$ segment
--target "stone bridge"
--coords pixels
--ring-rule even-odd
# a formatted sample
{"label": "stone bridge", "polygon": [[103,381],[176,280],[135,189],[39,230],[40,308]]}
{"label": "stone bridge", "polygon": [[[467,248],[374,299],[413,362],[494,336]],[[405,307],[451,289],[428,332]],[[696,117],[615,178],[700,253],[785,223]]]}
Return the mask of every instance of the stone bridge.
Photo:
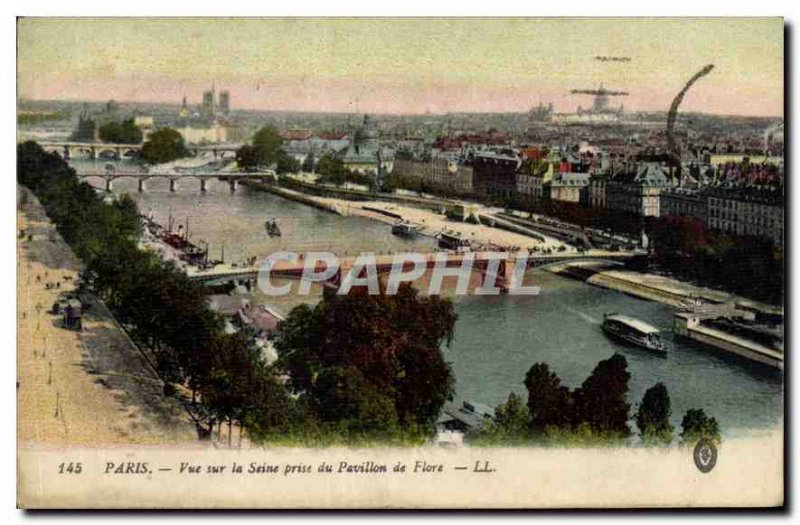
{"label": "stone bridge", "polygon": [[256,180],[262,182],[274,181],[275,173],[271,170],[260,172],[235,172],[231,173],[217,172],[182,171],[164,172],[140,172],[118,171],[113,168],[105,171],[91,172],[78,172],[77,176],[81,179],[92,177],[100,178],[105,181],[105,189],[109,192],[113,190],[113,181],[120,178],[130,178],[138,181],[138,191],[142,192],[146,191],[146,181],[155,178],[163,178],[169,180],[170,186],[170,191],[175,192],[178,188],[178,181],[182,179],[194,178],[200,180],[202,192],[208,191],[207,184],[209,180],[215,179],[228,182],[232,191],[236,191],[239,181],[246,180]]}
{"label": "stone bridge", "polygon": [[[69,141],[67,142],[40,142],[41,147],[47,151],[56,153],[66,160],[78,155],[83,154],[92,159],[105,158],[116,160],[137,157],[142,148],[143,144],[131,144],[96,142],[89,142]],[[187,145],[186,148],[195,156],[208,152],[212,153],[215,158],[234,158],[236,152],[243,144],[219,144],[215,145]]]}

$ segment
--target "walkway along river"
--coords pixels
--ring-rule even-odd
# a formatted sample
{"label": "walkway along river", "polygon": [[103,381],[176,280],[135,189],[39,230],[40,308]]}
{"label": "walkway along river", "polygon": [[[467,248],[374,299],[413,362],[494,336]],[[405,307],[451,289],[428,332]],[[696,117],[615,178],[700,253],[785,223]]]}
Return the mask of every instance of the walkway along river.
{"label": "walkway along river", "polygon": [[[578,387],[599,361],[620,350],[627,358],[632,376],[629,397],[633,413],[645,390],[660,380],[667,385],[672,401],[672,421],[679,432],[682,414],[689,408],[701,408],[718,419],[725,436],[740,435],[782,424],[782,376],[693,343],[674,340],[670,332],[673,310],[665,305],[649,302],[534,269],[529,278],[541,287],[540,296],[460,297],[456,302],[458,317],[453,345],[444,352],[455,373],[457,397],[494,406],[503,401],[511,390],[526,396],[523,383],[526,371],[534,362],[546,361],[569,387]],[[188,218],[192,242],[208,241],[212,258],[220,258],[223,243],[226,261],[241,261],[250,256],[262,256],[280,249],[300,251],[329,250],[338,253],[367,251],[410,250],[431,251],[434,242],[429,237],[406,240],[392,235],[388,225],[356,217],[343,217],[252,189],[241,188],[232,194],[227,184],[214,181],[205,195],[199,191],[199,181],[183,180],[178,191],[171,194],[167,180],[151,179],[146,193],[137,193],[136,180],[115,180],[114,193],[129,193],[138,203],[142,213],[152,212],[156,220],[165,225],[170,214],[176,223],[184,224]],[[600,328],[603,313],[612,311],[634,315],[662,329],[670,354],[662,359],[640,349],[624,347],[604,336]],[[283,235],[272,239],[265,233],[264,220],[277,218]],[[272,305],[285,314],[300,298]],[[88,179],[95,187],[104,187],[101,179]]]}

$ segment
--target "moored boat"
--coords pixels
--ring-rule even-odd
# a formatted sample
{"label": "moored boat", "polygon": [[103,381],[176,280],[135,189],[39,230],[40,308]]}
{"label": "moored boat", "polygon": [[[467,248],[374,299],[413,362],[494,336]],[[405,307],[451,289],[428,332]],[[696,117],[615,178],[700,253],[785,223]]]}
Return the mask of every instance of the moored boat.
{"label": "moored boat", "polygon": [[462,238],[461,234],[455,231],[443,230],[438,234],[438,243],[439,247],[447,250],[464,251],[470,251],[470,244],[468,240]]}
{"label": "moored boat", "polygon": [[614,338],[633,345],[666,355],[667,350],[660,337],[660,331],[655,327],[643,321],[627,316],[614,313],[605,313],[603,321],[602,328],[605,333]]}
{"label": "moored boat", "polygon": [[393,234],[400,236],[407,237],[413,237],[417,235],[418,231],[417,225],[409,221],[403,220],[398,222],[393,225],[391,230]]}

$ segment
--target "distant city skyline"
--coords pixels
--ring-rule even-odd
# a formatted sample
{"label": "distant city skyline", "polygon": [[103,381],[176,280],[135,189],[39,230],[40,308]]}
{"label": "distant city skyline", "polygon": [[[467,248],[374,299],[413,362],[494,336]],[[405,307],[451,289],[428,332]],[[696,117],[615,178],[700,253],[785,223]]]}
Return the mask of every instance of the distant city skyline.
{"label": "distant city skyline", "polygon": [[[686,80],[700,67],[713,62],[715,70],[688,94],[680,110],[728,115],[783,116],[783,19],[757,19],[299,19],[134,19],[23,18],[18,21],[18,90],[20,98],[42,100],[107,101],[180,104],[185,95],[191,106],[200,105],[203,91],[214,85],[230,92],[231,108],[270,111],[351,112],[410,114],[458,112],[523,112],[540,103],[552,103],[558,113],[591,106],[591,96],[569,94],[570,90],[603,87],[628,91],[630,95],[611,102],[632,111],[665,111]],[[630,57],[630,61],[596,60],[600,57]]]}

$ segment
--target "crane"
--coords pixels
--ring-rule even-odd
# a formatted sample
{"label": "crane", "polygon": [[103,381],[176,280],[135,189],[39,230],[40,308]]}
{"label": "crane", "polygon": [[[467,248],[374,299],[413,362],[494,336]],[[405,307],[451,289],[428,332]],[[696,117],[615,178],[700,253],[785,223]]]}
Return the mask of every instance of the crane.
{"label": "crane", "polygon": [[667,118],[667,134],[669,153],[673,158],[673,162],[676,164],[679,176],[681,167],[680,158],[680,149],[674,137],[674,128],[678,109],[685,95],[695,82],[709,73],[713,70],[714,66],[712,63],[704,67],[694,75],[693,75],[674,99],[669,110]]}

